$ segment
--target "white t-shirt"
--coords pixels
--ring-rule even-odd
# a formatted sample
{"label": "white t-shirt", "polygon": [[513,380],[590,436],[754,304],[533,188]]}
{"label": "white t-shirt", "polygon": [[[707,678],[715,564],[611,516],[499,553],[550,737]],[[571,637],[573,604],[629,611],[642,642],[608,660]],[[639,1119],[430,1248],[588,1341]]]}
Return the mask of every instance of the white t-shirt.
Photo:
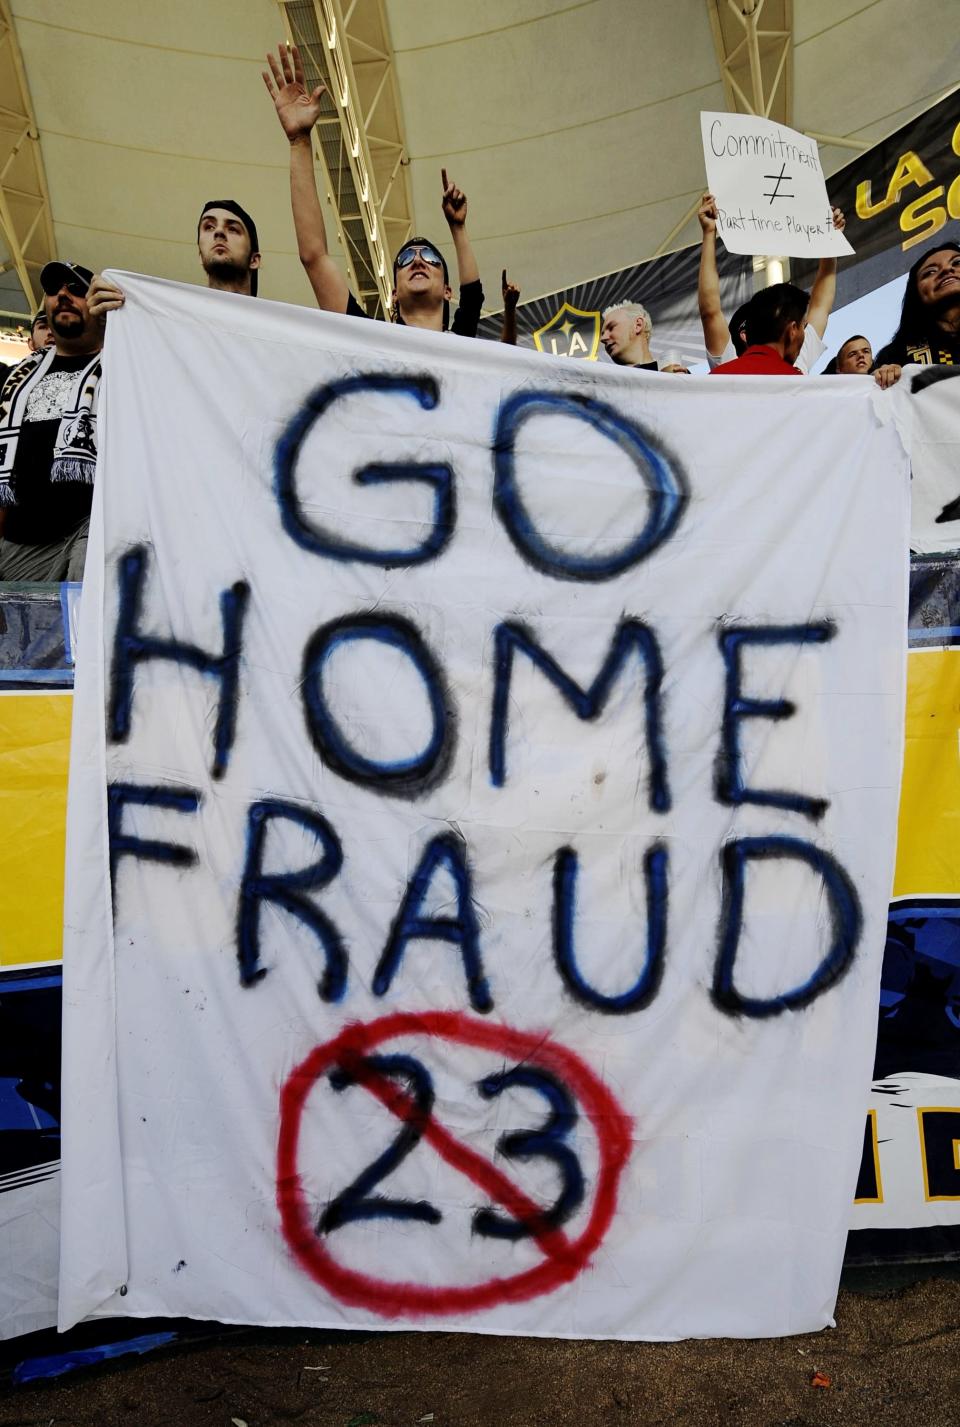
{"label": "white t-shirt", "polygon": [[[803,344],[794,364],[803,374],[808,374],[826,349],[826,345],[809,322],[805,328]],[[708,353],[707,360],[711,370],[724,363],[735,359],[737,353],[731,339],[721,355],[716,357]]]}

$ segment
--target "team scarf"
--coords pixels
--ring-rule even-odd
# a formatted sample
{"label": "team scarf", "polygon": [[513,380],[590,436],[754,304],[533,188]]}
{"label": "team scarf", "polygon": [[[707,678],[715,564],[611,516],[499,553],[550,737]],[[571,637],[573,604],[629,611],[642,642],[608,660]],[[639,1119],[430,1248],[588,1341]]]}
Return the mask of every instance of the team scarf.
{"label": "team scarf", "polygon": [[[96,463],[96,413],[101,371],[100,356],[97,352],[79,372],[72,373],[68,397],[60,417],[50,474],[50,482],[74,482],[93,483]],[[23,360],[9,376],[0,393],[0,507],[16,504],[16,497],[11,480],[28,401],[31,393],[48,373],[56,356],[55,347],[50,347]]]}

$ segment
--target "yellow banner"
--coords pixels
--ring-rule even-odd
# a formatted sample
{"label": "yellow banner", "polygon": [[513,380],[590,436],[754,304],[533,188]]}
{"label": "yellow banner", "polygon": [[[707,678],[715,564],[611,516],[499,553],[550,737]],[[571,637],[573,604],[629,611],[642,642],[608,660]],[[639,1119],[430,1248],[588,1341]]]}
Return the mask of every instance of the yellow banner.
{"label": "yellow banner", "polygon": [[72,704],[71,690],[37,693],[12,692],[0,695],[0,886],[3,892],[3,914],[0,918],[0,968],[61,960],[66,802]]}
{"label": "yellow banner", "polygon": [[908,660],[904,763],[899,820],[898,852],[893,896],[899,897],[960,895],[960,647],[911,650]]}

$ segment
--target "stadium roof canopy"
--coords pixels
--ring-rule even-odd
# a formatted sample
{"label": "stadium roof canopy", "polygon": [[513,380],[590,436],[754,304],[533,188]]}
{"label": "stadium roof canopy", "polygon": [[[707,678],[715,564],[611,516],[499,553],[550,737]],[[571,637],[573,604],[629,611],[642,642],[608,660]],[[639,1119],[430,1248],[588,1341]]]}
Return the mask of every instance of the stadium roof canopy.
{"label": "stadium roof canopy", "polygon": [[234,196],[256,217],[263,253],[261,295],[296,303],[311,300],[296,254],[288,197],[286,146],[259,75],[266,49],[288,34],[304,42],[311,74],[329,78],[332,93],[317,143],[331,235],[352,283],[371,309],[389,288],[390,254],[411,231],[447,236],[439,210],[441,165],[469,195],[470,225],[491,307],[498,306],[501,267],[531,298],[689,243],[699,235],[693,211],[704,182],[698,111],[724,109],[764,113],[818,137],[828,175],[941,98],[958,81],[957,0],[280,0],[166,0],[160,5],[98,0],[0,0],[0,309],[29,311],[39,267],[52,253],[98,268],[111,266],[197,282],[196,220],[205,199]]}

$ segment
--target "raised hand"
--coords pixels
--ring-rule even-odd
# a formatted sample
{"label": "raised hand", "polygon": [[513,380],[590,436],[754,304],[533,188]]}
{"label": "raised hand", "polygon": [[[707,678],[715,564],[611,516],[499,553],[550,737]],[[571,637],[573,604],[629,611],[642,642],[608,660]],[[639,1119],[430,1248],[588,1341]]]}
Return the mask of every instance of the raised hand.
{"label": "raised hand", "polygon": [[449,180],[445,169],[441,170],[443,192],[442,203],[442,212],[451,228],[465,225],[467,214],[467,196]]}
{"label": "raised hand", "polygon": [[831,213],[833,228],[842,233],[845,227],[845,215],[841,209],[834,207]]}
{"label": "raised hand", "polygon": [[520,294],[520,290],[518,286],[508,281],[506,268],[502,272],[502,296],[505,310],[512,310],[516,308]]}
{"label": "raised hand", "polygon": [[271,52],[266,56],[271,72],[261,71],[263,80],[276,108],[277,116],[290,143],[309,134],[321,113],[321,100],[327,86],[320,84],[311,93],[306,90],[302,61],[297,46],[280,45],[276,59]]}
{"label": "raised hand", "polygon": [[706,193],[702,197],[697,216],[702,230],[706,233],[716,231],[718,216],[716,201],[712,194]]}

